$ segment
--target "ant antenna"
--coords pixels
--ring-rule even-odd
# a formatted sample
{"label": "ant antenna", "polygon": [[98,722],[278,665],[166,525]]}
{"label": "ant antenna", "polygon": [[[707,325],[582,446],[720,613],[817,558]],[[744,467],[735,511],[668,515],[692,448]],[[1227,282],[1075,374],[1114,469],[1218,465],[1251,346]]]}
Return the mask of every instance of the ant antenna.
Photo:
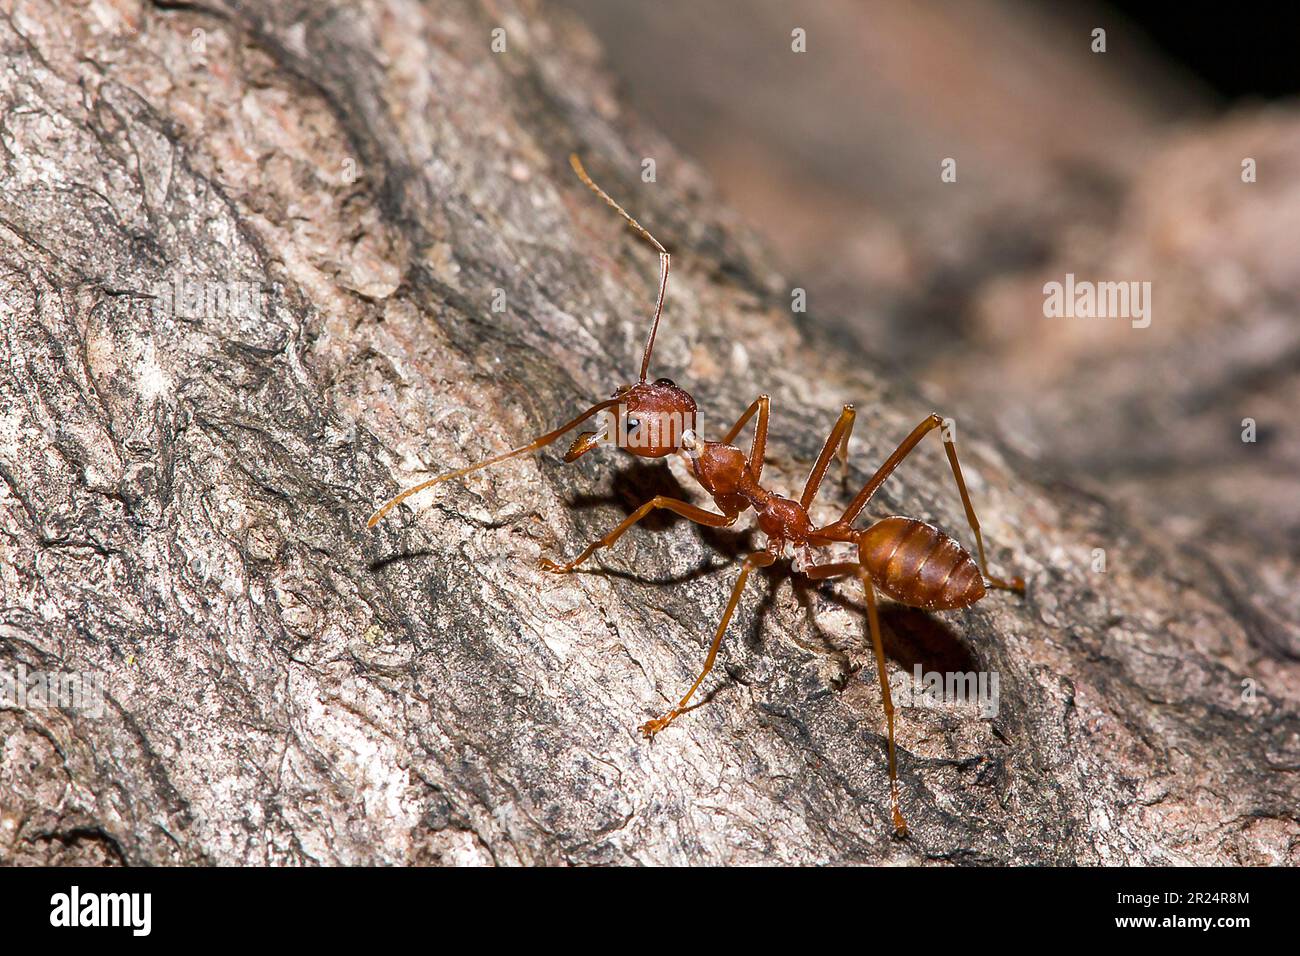
{"label": "ant antenna", "polygon": [[656,306],[651,328],[644,351],[640,377],[642,383],[647,381],[649,364],[662,312],[665,297],[670,265],[670,255],[662,245],[634,218],[618,203],[590,178],[576,153],[570,154],[570,163],[575,173],[585,184],[611,207],[620,214],[625,221],[653,246],[659,252],[660,266],[660,278]]}
{"label": "ant antenna", "polygon": [[421,491],[438,484],[470,473],[500,462],[527,454],[550,444],[562,435],[601,411],[617,404],[624,399],[617,397],[596,404],[574,419],[556,429],[541,436],[528,444],[459,469],[444,473],[408,489],[384,503],[367,521],[367,527],[372,528],[393,508],[407,498]]}

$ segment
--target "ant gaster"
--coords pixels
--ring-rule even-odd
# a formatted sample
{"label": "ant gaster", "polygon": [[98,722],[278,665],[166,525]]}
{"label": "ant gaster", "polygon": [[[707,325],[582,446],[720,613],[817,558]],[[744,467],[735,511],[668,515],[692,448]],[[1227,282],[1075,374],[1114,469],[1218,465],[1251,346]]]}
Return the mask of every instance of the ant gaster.
{"label": "ant gaster", "polygon": [[[694,431],[696,404],[691,395],[668,379],[648,381],[649,365],[662,313],[671,257],[657,240],[589,177],[576,154],[569,159],[576,175],[659,252],[660,272],[655,310],[643,355],[639,382],[619,387],[609,399],[595,404],[574,419],[520,447],[422,482],[384,503],[367,521],[370,528],[407,497],[440,483],[542,448],[597,415],[617,406],[620,448],[644,458],[661,458],[674,453],[684,456],[691,472],[716,503],[717,513],[671,497],[655,496],[566,564],[542,559],[541,566],[552,573],[570,573],[599,550],[613,545],[628,529],[659,508],[709,527],[729,527],[751,507],[767,540],[764,548],[746,556],[700,674],[673,709],[638,728],[650,740],[681,715],[711,670],[724,635],[751,572],[791,552],[794,569],[813,581],[855,576],[862,586],[887,727],[892,819],[897,835],[907,836],[907,826],[900,810],[894,732],[894,713],[877,615],[877,591],[904,605],[930,610],[962,609],[980,600],[990,587],[1024,593],[1022,579],[1003,580],[989,575],[981,532],[950,435],[943,433],[943,444],[977,548],[978,560],[941,529],[909,516],[889,516],[864,527],[853,527],[856,519],[885,480],[930,430],[945,428],[943,418],[932,413],[909,434],[833,522],[817,527],[808,514],[830,463],[837,454],[844,466],[855,417],[853,406],[846,404],[825,442],[797,500],[772,492],[761,483],[771,401],[766,394],[758,397],[719,441],[704,440]],[[602,431],[580,433],[563,458],[568,463],[590,451],[608,436],[609,425]],[[856,546],[858,560],[817,563],[812,550],[840,543]],[[733,443],[753,417],[758,416],[748,455]],[[670,427],[649,429],[653,422],[668,422]]]}

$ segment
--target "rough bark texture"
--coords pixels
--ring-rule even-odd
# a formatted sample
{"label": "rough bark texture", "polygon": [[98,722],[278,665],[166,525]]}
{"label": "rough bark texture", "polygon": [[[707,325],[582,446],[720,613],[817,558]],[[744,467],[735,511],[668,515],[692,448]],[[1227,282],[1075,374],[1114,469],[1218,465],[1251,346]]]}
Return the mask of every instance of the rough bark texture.
{"label": "rough bark texture", "polygon": [[[541,555],[569,555],[656,491],[693,495],[681,472],[599,452],[564,467],[552,452],[445,487],[371,533],[363,523],[376,502],[429,472],[514,445],[634,377],[655,261],[567,172],[571,149],[678,254],[656,367],[696,392],[706,433],[720,432],[760,390],[773,394],[771,479],[794,490],[843,401],[859,405],[851,479],[857,484],[930,409],[899,374],[825,344],[696,169],[617,106],[590,35],[552,9],[508,4],[300,3],[0,3],[0,330],[6,362],[0,393],[0,667],[98,672],[108,699],[102,719],[42,708],[0,710],[0,861],[26,863],[1300,862],[1297,607],[1224,601],[1229,586],[1130,511],[1046,468],[966,402],[958,408],[960,448],[996,566],[1030,580],[1025,600],[995,595],[961,613],[886,612],[896,666],[998,672],[1001,713],[992,721],[967,708],[900,711],[901,778],[913,839],[890,838],[881,705],[853,588],[802,586],[779,566],[751,586],[702,705],[648,746],[635,725],[669,707],[696,672],[751,535],[648,521],[601,561],[608,573],[555,578],[535,569]],[[969,538],[938,442],[910,460],[879,496],[880,511],[906,510]],[[150,297],[177,279],[264,286],[265,309],[160,310]],[[636,177],[643,155],[659,162],[654,189]],[[507,52],[489,52],[493,28],[506,28]],[[1091,570],[1096,547],[1107,549],[1108,571]]]}

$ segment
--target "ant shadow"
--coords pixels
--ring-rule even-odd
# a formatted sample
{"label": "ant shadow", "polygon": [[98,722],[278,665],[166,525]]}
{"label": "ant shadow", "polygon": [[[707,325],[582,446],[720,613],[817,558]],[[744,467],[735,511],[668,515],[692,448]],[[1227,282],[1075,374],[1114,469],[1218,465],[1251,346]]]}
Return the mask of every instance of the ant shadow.
{"label": "ant shadow", "polygon": [[439,552],[428,548],[416,550],[399,550],[374,559],[367,564],[367,569],[372,573],[377,573],[402,562],[437,557]]}
{"label": "ant shadow", "polygon": [[[874,665],[865,599],[854,599],[838,591],[832,581],[814,581],[775,566],[766,570],[773,583],[751,630],[755,640],[762,629],[761,616],[772,606],[777,584],[782,577],[790,576],[797,601],[805,613],[810,628],[816,636],[821,651],[841,664],[841,674],[832,683],[836,691],[842,691],[852,676],[863,667],[870,667],[874,681]],[[895,602],[878,594],[877,606],[882,646],[886,658],[910,672],[919,665],[923,671],[964,672],[976,669],[975,658],[967,643],[952,626],[929,612]],[[846,648],[817,622],[816,610],[818,597],[849,612],[862,623],[861,640]],[[866,655],[864,664],[851,665],[850,651],[859,647]]]}

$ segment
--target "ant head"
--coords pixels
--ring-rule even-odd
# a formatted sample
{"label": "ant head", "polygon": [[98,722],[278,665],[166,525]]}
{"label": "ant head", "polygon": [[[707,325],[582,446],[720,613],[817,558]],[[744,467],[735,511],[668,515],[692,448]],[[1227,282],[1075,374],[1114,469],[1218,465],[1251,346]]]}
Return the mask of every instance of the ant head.
{"label": "ant head", "polygon": [[588,452],[603,440],[613,437],[620,448],[640,457],[663,458],[694,442],[696,405],[691,395],[665,377],[652,382],[646,380],[664,304],[670,267],[670,254],[648,231],[590,178],[576,155],[570,155],[570,163],[578,177],[614,210],[659,253],[660,270],[658,292],[655,308],[641,363],[640,379],[636,384],[620,386],[609,400],[593,407],[588,414],[602,411],[606,420],[602,430],[581,433],[565,455],[565,461],[570,462]]}
{"label": "ant head", "polygon": [[696,404],[692,396],[669,379],[662,378],[652,382],[643,382],[619,387],[610,399],[614,404],[603,413],[606,419],[601,431],[580,433],[564,457],[565,462],[571,462],[594,448],[603,440],[612,437],[620,448],[639,457],[662,458],[682,448],[683,437],[695,429]]}
{"label": "ant head", "polygon": [[695,430],[696,404],[692,396],[669,379],[661,378],[651,383],[643,382],[623,389],[621,407],[625,425],[620,435],[620,446],[639,457],[658,458],[674,453],[681,448],[684,435]]}

